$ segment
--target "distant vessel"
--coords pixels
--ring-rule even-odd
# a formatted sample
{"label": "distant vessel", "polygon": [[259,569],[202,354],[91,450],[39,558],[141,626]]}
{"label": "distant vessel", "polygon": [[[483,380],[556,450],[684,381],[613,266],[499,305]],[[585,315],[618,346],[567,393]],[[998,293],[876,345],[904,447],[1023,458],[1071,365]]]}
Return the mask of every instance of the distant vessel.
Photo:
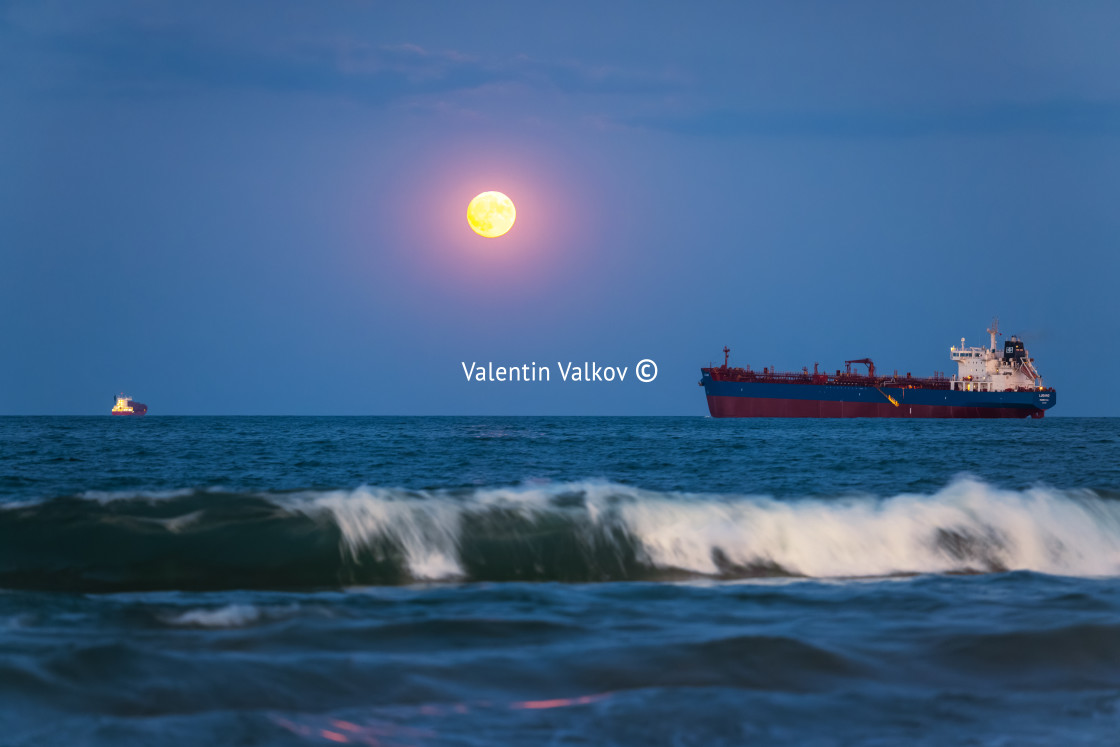
{"label": "distant vessel", "polygon": [[122,393],[116,397],[116,402],[110,413],[115,416],[142,416],[146,414],[148,408],[146,404],[140,403],[133,400],[128,396]]}
{"label": "distant vessel", "polygon": [[[951,359],[958,363],[958,373],[948,378],[940,372],[929,378],[913,378],[910,373],[877,377],[874,363],[868,358],[845,361],[846,369],[832,375],[819,371],[816,363],[813,372],[777,372],[765,367],[761,372],[728,366],[729,347],[724,347],[724,366],[701,369],[709,410],[713,417],[830,417],[1041,418],[1056,402],[1056,390],[1042,386],[1042,380],[1020,338],[1012,336],[1005,342],[1002,353],[997,349],[998,319],[989,330],[991,347],[965,347],[963,337],[960,347],[950,347]],[[867,375],[850,370],[853,363],[867,365]]]}

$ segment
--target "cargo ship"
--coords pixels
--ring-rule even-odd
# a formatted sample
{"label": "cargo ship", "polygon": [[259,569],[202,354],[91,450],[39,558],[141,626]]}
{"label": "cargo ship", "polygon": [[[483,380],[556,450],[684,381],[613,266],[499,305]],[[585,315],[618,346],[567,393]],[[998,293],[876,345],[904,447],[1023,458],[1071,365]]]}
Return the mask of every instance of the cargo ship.
{"label": "cargo ship", "polygon": [[[940,371],[927,379],[906,374],[879,375],[871,358],[845,360],[845,369],[832,374],[820,371],[816,362],[811,373],[806,366],[799,372],[778,372],[766,366],[761,372],[729,366],[730,348],[723,347],[724,363],[719,367],[701,368],[702,378],[699,383],[705,390],[709,410],[712,417],[821,417],[1008,418],[1040,418],[1057,402],[1054,388],[1045,387],[1021,338],[1013,335],[997,349],[998,319],[987,331],[990,336],[990,347],[966,347],[962,337],[960,346],[950,347],[950,358],[957,363],[957,372],[949,377]],[[852,370],[852,364],[866,365],[866,372]]]}
{"label": "cargo ship", "polygon": [[111,411],[112,416],[134,416],[136,417],[145,415],[147,411],[147,405],[134,401],[128,396],[122,393],[116,397],[116,401]]}

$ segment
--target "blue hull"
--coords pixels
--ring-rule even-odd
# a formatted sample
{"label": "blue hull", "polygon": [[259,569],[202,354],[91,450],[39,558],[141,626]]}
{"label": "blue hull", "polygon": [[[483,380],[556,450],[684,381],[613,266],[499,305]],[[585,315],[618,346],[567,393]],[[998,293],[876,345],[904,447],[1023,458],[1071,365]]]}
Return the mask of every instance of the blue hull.
{"label": "blue hull", "polygon": [[715,417],[912,417],[991,418],[1039,417],[1056,403],[1056,391],[1035,391],[975,392],[968,391],[851,385],[715,381],[705,370],[701,383],[705,389],[711,414]]}

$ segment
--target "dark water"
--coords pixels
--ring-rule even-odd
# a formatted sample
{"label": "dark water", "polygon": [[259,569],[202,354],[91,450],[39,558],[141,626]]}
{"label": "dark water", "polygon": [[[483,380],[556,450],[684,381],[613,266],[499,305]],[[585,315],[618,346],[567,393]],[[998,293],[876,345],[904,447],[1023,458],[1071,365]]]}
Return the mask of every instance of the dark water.
{"label": "dark water", "polygon": [[1119,744],[1120,719],[1120,419],[1049,419],[1019,422],[719,421],[703,418],[0,418],[0,744],[674,744]]}

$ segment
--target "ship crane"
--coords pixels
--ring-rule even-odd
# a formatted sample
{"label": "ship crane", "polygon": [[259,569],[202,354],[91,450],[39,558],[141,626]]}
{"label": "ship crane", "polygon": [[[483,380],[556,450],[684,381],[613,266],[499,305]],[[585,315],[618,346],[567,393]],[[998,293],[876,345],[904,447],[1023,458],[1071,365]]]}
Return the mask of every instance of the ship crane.
{"label": "ship crane", "polygon": [[846,373],[851,373],[851,364],[856,363],[861,363],[867,365],[868,369],[868,378],[874,378],[875,372],[875,367],[873,361],[867,357],[862,359],[845,360],[846,369]]}

